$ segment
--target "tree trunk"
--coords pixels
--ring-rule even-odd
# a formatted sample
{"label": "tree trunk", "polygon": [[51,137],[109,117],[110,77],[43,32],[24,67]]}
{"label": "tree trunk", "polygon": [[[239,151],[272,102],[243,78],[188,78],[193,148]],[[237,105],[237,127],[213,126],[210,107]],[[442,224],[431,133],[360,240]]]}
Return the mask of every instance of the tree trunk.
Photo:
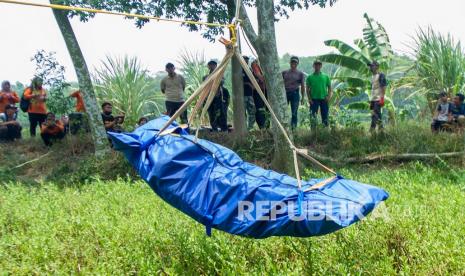
{"label": "tree trunk", "polygon": [[[109,150],[107,137],[100,114],[100,110],[98,106],[94,91],[90,74],[81,50],[67,15],[69,15],[67,11],[53,9],[53,13],[64,39],[75,69],[79,84],[80,90],[84,99],[86,111],[89,118],[95,149],[95,154],[98,156],[102,156]],[[50,0],[50,3],[57,4],[56,1]]]}
{"label": "tree trunk", "polygon": [[[275,32],[274,4],[273,0],[256,0],[257,9],[258,31],[258,35],[255,42],[255,46],[266,80],[268,98],[273,109],[281,123],[288,129],[289,127],[289,119],[287,101],[285,93],[283,79],[280,71]],[[288,172],[293,172],[292,154],[288,143],[285,137],[279,129],[276,124],[273,124],[274,154],[272,167],[279,171]]]}
{"label": "tree trunk", "polygon": [[323,156],[315,152],[306,151],[306,153],[314,157],[320,161],[327,162],[344,165],[345,164],[362,164],[379,162],[390,161],[409,161],[424,160],[428,161],[438,157],[441,158],[457,158],[463,156],[465,152],[438,153],[433,153],[429,154],[421,153],[397,154],[392,154],[372,155],[361,157],[352,157],[341,159],[337,159],[329,157]]}
{"label": "tree trunk", "polygon": [[243,142],[247,135],[247,131],[245,114],[244,99],[243,81],[242,74],[242,68],[238,61],[236,57],[232,57],[232,78],[233,100],[233,115],[234,135],[235,141],[239,143]]}
{"label": "tree trunk", "polygon": [[[246,119],[245,115],[244,98],[242,71],[242,67],[236,57],[233,57],[231,62],[232,74],[231,79],[232,77],[233,114],[234,138],[237,143],[242,143],[246,137],[247,134]],[[231,23],[234,20],[236,7],[234,0],[227,0],[225,3],[228,9],[228,16]],[[240,36],[237,34],[238,40]]]}

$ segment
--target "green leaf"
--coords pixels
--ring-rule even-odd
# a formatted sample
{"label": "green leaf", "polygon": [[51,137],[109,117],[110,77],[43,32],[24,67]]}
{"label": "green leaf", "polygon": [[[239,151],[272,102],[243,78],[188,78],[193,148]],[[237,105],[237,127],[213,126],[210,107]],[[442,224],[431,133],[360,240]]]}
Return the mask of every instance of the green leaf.
{"label": "green leaf", "polygon": [[365,111],[370,110],[370,106],[368,102],[364,101],[359,101],[361,102],[357,102],[351,103],[346,106],[348,109],[355,110],[361,110]]}
{"label": "green leaf", "polygon": [[370,72],[366,63],[358,59],[338,54],[325,54],[327,55],[320,56],[319,59],[323,62],[325,62],[335,64],[340,66],[345,67],[354,71],[359,72],[363,75],[369,76]]}
{"label": "green leaf", "polygon": [[342,55],[354,58],[359,60],[366,64],[370,62],[370,58],[359,51],[358,51],[351,46],[346,43],[339,40],[329,40],[325,41],[325,43],[326,47],[327,46],[336,48]]}

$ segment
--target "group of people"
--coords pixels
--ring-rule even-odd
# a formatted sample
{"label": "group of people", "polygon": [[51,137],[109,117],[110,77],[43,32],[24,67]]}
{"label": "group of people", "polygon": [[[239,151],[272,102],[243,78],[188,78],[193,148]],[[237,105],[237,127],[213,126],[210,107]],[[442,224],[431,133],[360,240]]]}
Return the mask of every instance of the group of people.
{"label": "group of people", "polygon": [[463,131],[465,124],[465,103],[464,105],[465,96],[460,93],[455,96],[451,102],[449,102],[448,96],[449,95],[445,92],[440,93],[438,102],[433,119],[431,126],[432,131],[435,133],[442,131],[450,131],[454,130]]}
{"label": "group of people", "polygon": [[[317,59],[313,64],[314,72],[307,76],[302,71],[298,70],[299,58],[294,56],[290,60],[290,68],[282,72],[287,101],[291,108],[291,126],[294,130],[298,124],[298,110],[300,105],[304,105],[307,97],[310,108],[312,127],[316,127],[317,113],[321,113],[321,121],[324,126],[329,126],[329,103],[333,95],[330,77],[322,72],[323,63]],[[263,100],[248,75],[243,69],[243,80],[244,104],[248,129],[254,128],[255,124],[261,129],[269,128],[269,120],[268,111]],[[166,97],[166,115],[173,116],[184,103],[184,93],[186,82],[182,75],[176,73],[173,63],[168,63],[165,68],[168,74],[161,82],[161,91]],[[373,74],[371,91],[370,106],[372,113],[371,129],[383,129],[382,118],[382,110],[387,84],[386,76],[379,71],[379,64],[374,61],[367,65]],[[211,127],[212,131],[229,131],[227,116],[228,107],[230,102],[230,94],[222,80],[213,101],[208,110]],[[260,66],[258,60],[243,56],[260,88],[267,98],[267,91],[264,75]],[[209,75],[205,76],[204,81],[217,67],[217,62],[213,60],[208,63]],[[187,121],[187,110],[180,115],[182,122]]]}
{"label": "group of people", "polygon": [[[79,90],[69,96],[76,98],[76,113],[57,119],[55,114],[47,111],[47,93],[43,86],[43,80],[36,76],[29,87],[25,89],[21,98],[12,90],[9,81],[4,81],[1,86],[0,97],[0,141],[13,141],[21,138],[22,127],[18,120],[18,104],[22,110],[28,114],[31,137],[35,137],[38,126],[44,143],[48,146],[52,145],[54,141],[63,139],[68,132],[74,134],[83,127],[86,132],[90,131],[86,118],[84,101]],[[330,77],[322,72],[322,61],[316,60],[313,65],[314,72],[308,76],[298,69],[299,63],[299,58],[294,56],[290,60],[290,68],[282,72],[287,101],[291,109],[291,126],[294,130],[298,124],[298,110],[300,105],[304,105],[306,98],[310,107],[310,115],[313,128],[316,124],[317,113],[321,113],[321,122],[325,127],[329,126],[329,104],[333,94]],[[465,125],[465,107],[463,94],[457,94],[452,103],[448,101],[447,93],[443,92],[440,96],[432,125],[433,132],[450,129],[452,125],[463,129]],[[269,128],[269,120],[268,111],[263,100],[259,95],[246,72],[243,69],[244,101],[248,129],[252,129],[256,124],[260,129]],[[184,103],[184,92],[186,88],[186,82],[183,76],[177,73],[175,67],[172,63],[168,63],[165,68],[168,75],[161,80],[161,91],[165,96],[166,115],[173,116]],[[372,73],[370,103],[371,115],[371,130],[383,129],[382,116],[382,111],[387,84],[386,76],[379,71],[379,64],[375,60],[367,65]],[[208,110],[209,117],[212,131],[229,131],[228,118],[228,109],[230,102],[230,93],[222,80]],[[122,132],[125,114],[114,116],[112,103],[106,102],[102,104],[102,119],[107,132]],[[267,91],[264,75],[257,60],[244,56],[256,81],[266,97]],[[217,63],[214,59],[207,64],[210,73],[202,78],[206,80],[217,68]],[[182,123],[187,122],[187,109],[180,116]],[[138,126],[144,125],[149,120],[144,117],[139,119]],[[70,118],[77,123],[70,126]]]}
{"label": "group of people", "polygon": [[[322,72],[323,63],[319,60],[314,61],[313,67],[314,72],[306,77],[304,73],[298,70],[299,61],[299,57],[291,57],[290,62],[290,69],[282,72],[287,99],[288,104],[291,108],[291,125],[292,129],[296,129],[298,122],[298,113],[299,105],[304,105],[307,97],[310,110],[311,124],[312,128],[316,126],[317,118],[317,114],[320,113],[322,123],[325,127],[329,127],[329,103],[333,96],[331,78],[326,74]],[[371,126],[370,128],[373,132],[377,128],[383,130],[382,115],[382,109],[387,86],[386,76],[379,71],[379,62],[373,61],[367,65],[372,73],[370,101],[371,117]]]}
{"label": "group of people", "polygon": [[[54,141],[63,139],[69,128],[69,119],[65,116],[57,120],[55,113],[47,112],[47,93],[43,86],[43,80],[36,76],[32,81],[30,86],[26,88],[21,98],[19,97],[17,93],[11,89],[11,84],[7,81],[3,81],[1,86],[0,97],[0,141],[5,142],[14,141],[22,138],[22,127],[18,119],[18,109],[17,104],[19,103],[21,110],[27,113],[30,127],[29,131],[31,137],[35,137],[37,133],[37,128],[39,128],[40,134],[43,141],[47,146],[51,146]],[[80,103],[78,100],[77,108],[83,108],[82,97]],[[77,92],[72,94],[73,97],[80,97]]]}
{"label": "group of people", "polygon": [[[173,116],[181,107],[184,103],[184,94],[186,87],[186,82],[183,76],[177,73],[175,67],[172,63],[168,63],[165,67],[167,73],[166,77],[162,79],[160,86],[161,91],[166,97],[165,105],[166,109],[166,115]],[[227,120],[228,109],[230,101],[230,94],[228,90],[224,85],[223,79],[220,83],[212,102],[208,109],[208,113],[212,131],[229,131],[228,118]],[[215,60],[210,60],[207,65],[209,70],[209,74],[203,77],[204,82],[216,69],[218,64]],[[187,123],[187,109],[180,115],[181,123]]]}

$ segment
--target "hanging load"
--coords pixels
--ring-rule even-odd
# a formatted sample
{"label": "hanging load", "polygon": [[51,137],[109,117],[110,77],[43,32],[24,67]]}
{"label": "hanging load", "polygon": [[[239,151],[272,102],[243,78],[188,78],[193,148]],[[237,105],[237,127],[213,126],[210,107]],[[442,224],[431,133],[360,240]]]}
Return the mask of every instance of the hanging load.
{"label": "hanging load", "polygon": [[236,235],[254,238],[264,238],[275,236],[309,237],[328,234],[354,224],[370,213],[381,201],[388,199],[388,194],[382,189],[337,177],[325,180],[317,179],[302,182],[302,187],[298,188],[297,179],[244,162],[238,155],[223,146],[189,135],[187,131],[174,122],[162,133],[158,132],[165,126],[170,117],[161,117],[148,123],[131,133],[109,133],[115,148],[123,153],[140,175],[161,198],[206,227],[208,233],[213,228]]}

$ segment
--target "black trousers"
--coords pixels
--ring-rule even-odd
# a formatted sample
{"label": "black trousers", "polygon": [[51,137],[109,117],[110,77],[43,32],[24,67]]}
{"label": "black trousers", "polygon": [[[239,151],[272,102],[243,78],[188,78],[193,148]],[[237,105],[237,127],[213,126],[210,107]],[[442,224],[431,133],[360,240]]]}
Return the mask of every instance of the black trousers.
{"label": "black trousers", "polygon": [[45,115],[47,114],[29,113],[28,113],[30,125],[30,133],[31,137],[35,137],[36,135],[36,130],[37,126],[41,127],[41,126],[45,121],[47,116]]}
{"label": "black trousers", "polygon": [[62,140],[65,136],[65,132],[61,132],[55,135],[53,135],[46,133],[42,133],[41,136],[43,141],[46,146],[52,146],[53,143],[59,140]]}
{"label": "black trousers", "polygon": [[258,93],[255,90],[253,95],[256,111],[255,115],[256,119],[256,122],[260,129],[270,128],[269,127],[269,123],[267,119],[267,114],[268,110],[264,102]]}
{"label": "black trousers", "polygon": [[212,131],[216,131],[221,128],[221,131],[228,131],[227,115],[229,103],[229,99],[223,99],[223,97],[215,97],[208,110],[209,118],[212,129]]}
{"label": "black trousers", "polygon": [[[167,115],[171,117],[177,112],[184,103],[185,102],[177,102],[165,101],[165,106],[167,111]],[[181,123],[187,123],[187,110],[183,112],[180,117],[181,119]]]}
{"label": "black trousers", "polygon": [[8,141],[13,141],[16,139],[20,139],[21,137],[21,132],[22,128],[19,124],[17,125],[8,125],[0,129],[0,141],[5,141],[10,142]]}
{"label": "black trousers", "polygon": [[372,112],[371,128],[373,131],[378,125],[379,129],[383,129],[382,114],[382,108],[379,101],[371,101],[370,104],[370,108]]}

